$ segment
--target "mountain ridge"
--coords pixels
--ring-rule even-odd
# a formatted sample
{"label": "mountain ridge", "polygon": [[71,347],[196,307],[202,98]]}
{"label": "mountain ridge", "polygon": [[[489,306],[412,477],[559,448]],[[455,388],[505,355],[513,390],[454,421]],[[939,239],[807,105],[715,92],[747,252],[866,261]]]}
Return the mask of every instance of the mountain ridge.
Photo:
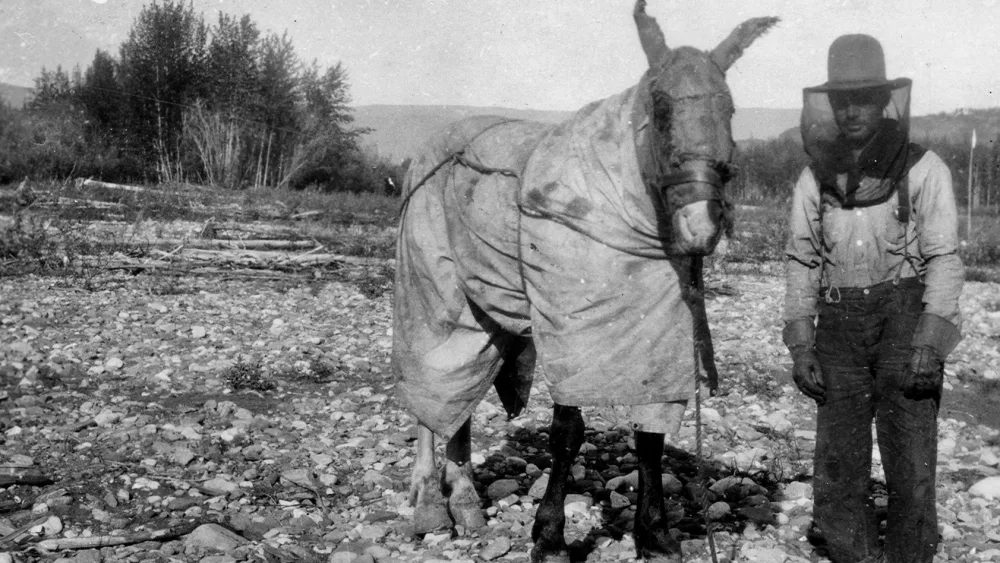
{"label": "mountain ridge", "polygon": [[[441,105],[384,105],[360,105],[354,107],[355,126],[373,130],[362,137],[362,144],[373,148],[379,155],[394,161],[401,160],[412,154],[436,131],[461,118],[477,115],[497,115],[502,117],[552,123],[558,123],[572,116],[576,111],[519,109],[490,106]],[[776,137],[793,125],[797,125],[800,111],[796,109],[738,108],[732,122],[734,140],[741,141],[755,139],[764,140]]]}
{"label": "mountain ridge", "polygon": [[33,90],[28,87],[21,86],[0,82],[0,100],[8,104],[15,109],[19,109],[23,107],[26,100]]}

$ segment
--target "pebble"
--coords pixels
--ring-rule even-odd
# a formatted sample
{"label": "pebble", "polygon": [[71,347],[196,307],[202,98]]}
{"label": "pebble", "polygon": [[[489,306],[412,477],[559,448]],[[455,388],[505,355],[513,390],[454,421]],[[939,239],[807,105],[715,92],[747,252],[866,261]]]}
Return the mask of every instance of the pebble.
{"label": "pebble", "polygon": [[611,491],[609,499],[612,509],[620,509],[629,507],[632,504],[629,498],[615,491]]}
{"label": "pebble", "polygon": [[549,474],[545,473],[538,477],[529,489],[528,494],[531,497],[537,500],[542,499],[549,483]]}
{"label": "pebble", "polygon": [[585,517],[589,514],[589,510],[593,504],[593,499],[588,496],[576,494],[567,494],[564,503],[564,511],[567,518],[578,517]]}
{"label": "pebble", "polygon": [[786,554],[781,550],[775,548],[757,547],[750,547],[741,550],[741,560],[750,563],[784,563],[786,560]]}
{"label": "pebble", "polygon": [[196,547],[209,550],[225,552],[230,552],[238,547],[247,543],[247,540],[235,533],[223,527],[216,524],[203,524],[186,536],[183,541],[186,546],[191,547]]}
{"label": "pebble", "polygon": [[499,558],[507,554],[510,550],[512,546],[510,539],[505,536],[501,536],[491,541],[483,548],[479,552],[479,558],[486,561],[491,561]]}
{"label": "pebble", "polygon": [[785,486],[783,492],[784,498],[789,500],[806,499],[811,499],[813,494],[813,488],[811,484],[797,481],[793,481]]}
{"label": "pebble", "polygon": [[239,485],[225,478],[217,477],[208,480],[201,484],[200,488],[207,494],[215,496],[222,496],[239,490]]}
{"label": "pebble", "polygon": [[995,467],[1000,466],[1000,457],[990,449],[984,449],[980,454],[980,463],[988,467]]}
{"label": "pebble", "polygon": [[706,513],[707,517],[710,521],[714,521],[719,520],[731,513],[731,508],[728,503],[721,501],[717,501],[709,506]]}
{"label": "pebble", "polygon": [[336,551],[330,555],[328,559],[327,558],[328,563],[356,563],[361,556],[362,555],[349,551]]}
{"label": "pebble", "polygon": [[978,481],[969,488],[969,493],[974,496],[989,499],[1000,499],[1000,476],[991,476]]}
{"label": "pebble", "polygon": [[508,496],[517,492],[521,485],[515,479],[500,479],[490,484],[487,489],[487,496],[492,500],[498,500]]}

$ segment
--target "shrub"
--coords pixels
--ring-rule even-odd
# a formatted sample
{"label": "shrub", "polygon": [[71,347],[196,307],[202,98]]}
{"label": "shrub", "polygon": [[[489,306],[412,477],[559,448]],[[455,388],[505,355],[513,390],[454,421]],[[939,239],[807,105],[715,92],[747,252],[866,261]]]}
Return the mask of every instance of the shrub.
{"label": "shrub", "polygon": [[234,390],[248,389],[258,391],[267,391],[275,388],[275,384],[271,378],[266,374],[262,367],[260,360],[249,362],[240,357],[236,363],[225,371],[223,377],[227,384]]}

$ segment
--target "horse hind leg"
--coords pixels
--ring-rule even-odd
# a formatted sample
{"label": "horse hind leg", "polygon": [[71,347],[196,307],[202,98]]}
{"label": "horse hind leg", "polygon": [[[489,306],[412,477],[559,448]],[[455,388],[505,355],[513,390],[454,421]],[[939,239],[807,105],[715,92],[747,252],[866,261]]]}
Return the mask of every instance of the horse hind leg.
{"label": "horse hind leg", "polygon": [[[448,499],[449,512],[456,525],[461,526],[470,531],[480,529],[487,524],[483,514],[481,501],[474,485],[471,457],[471,418],[465,422],[448,442],[446,450],[447,461],[442,476],[442,489]],[[516,337],[510,339],[505,346],[504,361],[494,382],[494,386],[505,408],[511,416],[516,416],[525,408],[530,391],[535,363],[535,349],[530,338]]]}
{"label": "horse hind leg", "polygon": [[468,531],[480,529],[486,525],[480,498],[474,486],[471,459],[471,417],[459,429],[449,441],[446,447],[447,460],[442,475],[442,489],[447,498],[448,510],[455,524],[464,528]]}
{"label": "horse hind leg", "polygon": [[422,424],[418,424],[416,457],[411,475],[410,496],[409,500],[414,509],[413,522],[414,534],[419,535],[450,529],[452,525],[446,506],[437,470],[434,449],[435,438],[433,432]]}
{"label": "horse hind leg", "polygon": [[567,480],[572,464],[580,450],[584,437],[584,422],[579,407],[564,406],[556,404],[553,410],[553,418],[550,434],[550,452],[553,457],[551,471],[547,488],[536,512],[535,520],[532,530],[532,539],[535,543],[531,553],[531,563],[570,563],[568,547],[565,541],[565,516],[564,507]]}

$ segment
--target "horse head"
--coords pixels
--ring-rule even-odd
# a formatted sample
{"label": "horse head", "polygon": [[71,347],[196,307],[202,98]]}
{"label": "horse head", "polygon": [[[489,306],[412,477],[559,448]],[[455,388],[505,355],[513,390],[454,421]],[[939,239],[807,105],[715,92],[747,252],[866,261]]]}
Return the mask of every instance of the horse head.
{"label": "horse head", "polygon": [[650,66],[642,83],[646,86],[645,115],[639,116],[636,131],[637,149],[644,180],[662,205],[669,222],[667,236],[671,255],[707,255],[713,251],[723,232],[731,225],[723,187],[732,174],[730,165],[734,149],[731,128],[734,105],[724,75],[752,42],[779,21],[773,17],[753,18],[741,24],[724,40],[709,53],[690,47],[668,48],[664,35],[655,19],[645,13],[646,0],[637,0],[634,15],[641,43]]}

